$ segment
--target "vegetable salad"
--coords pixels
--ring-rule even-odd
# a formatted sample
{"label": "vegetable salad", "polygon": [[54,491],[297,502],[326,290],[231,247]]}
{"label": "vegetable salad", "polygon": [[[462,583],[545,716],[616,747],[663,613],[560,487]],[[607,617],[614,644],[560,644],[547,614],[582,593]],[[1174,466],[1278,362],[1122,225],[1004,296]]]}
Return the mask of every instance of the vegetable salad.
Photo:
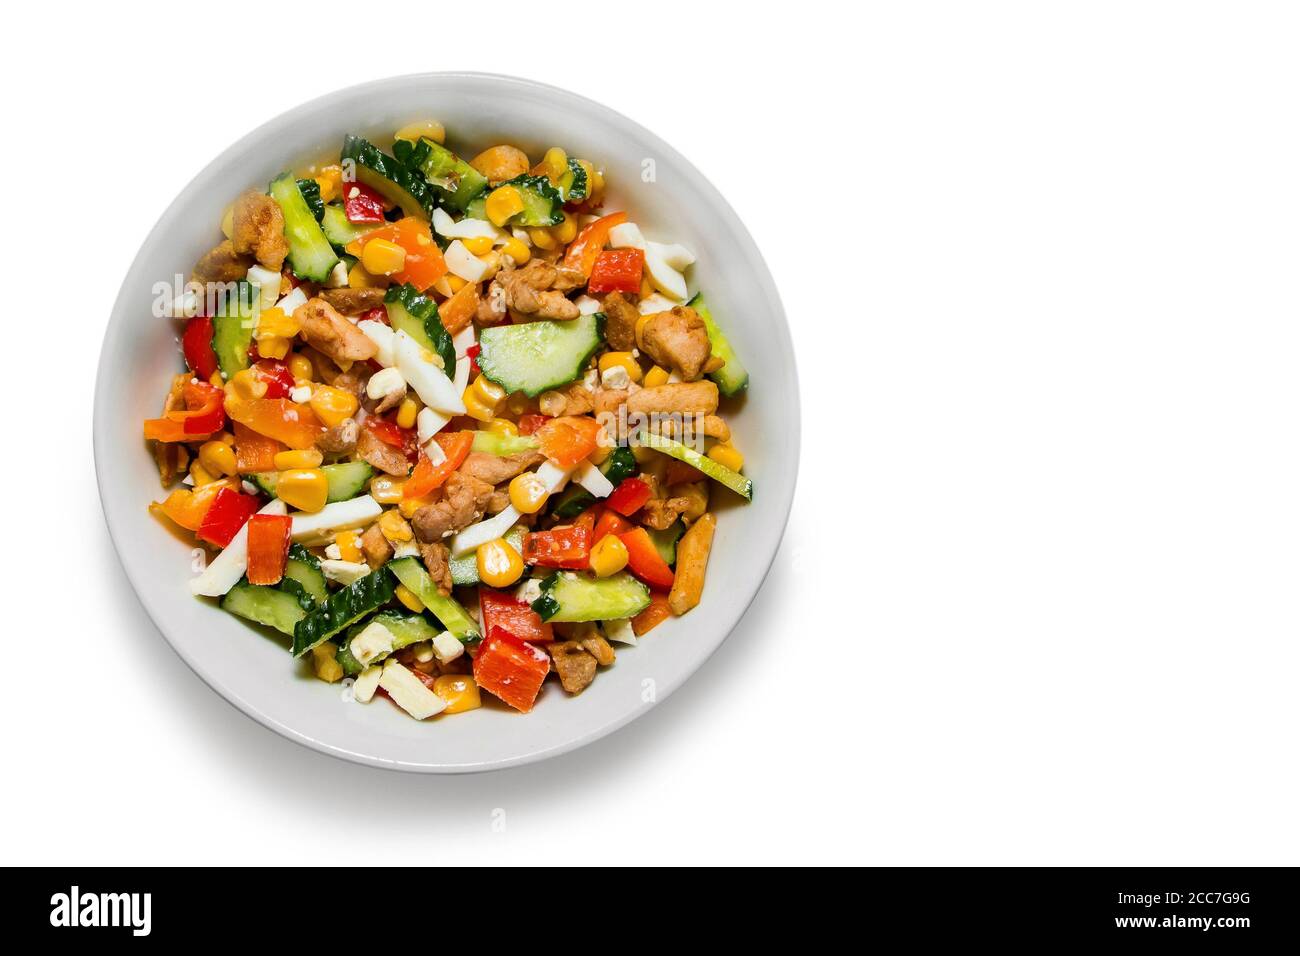
{"label": "vegetable salad", "polygon": [[616,657],[613,644],[632,645],[663,621],[689,612],[702,598],[719,495],[751,499],[752,489],[721,408],[747,388],[748,374],[701,295],[689,291],[690,249],[643,235],[628,211],[605,209],[603,170],[553,147],[535,162],[514,145],[495,145],[466,160],[447,146],[441,125],[426,121],[397,131],[389,150],[358,136],[346,136],[338,160],[283,175],[234,199],[220,226],[226,238],[197,262],[190,282],[167,308],[178,319],[186,371],[173,378],[160,417],[143,422],[167,494],[150,509],[210,550],[191,591],[238,616],[281,633],[323,682],[352,679],[357,702],[385,696],[416,720],[478,708],[484,691],[520,712],[530,712],[551,673],[567,694],[581,693]]}

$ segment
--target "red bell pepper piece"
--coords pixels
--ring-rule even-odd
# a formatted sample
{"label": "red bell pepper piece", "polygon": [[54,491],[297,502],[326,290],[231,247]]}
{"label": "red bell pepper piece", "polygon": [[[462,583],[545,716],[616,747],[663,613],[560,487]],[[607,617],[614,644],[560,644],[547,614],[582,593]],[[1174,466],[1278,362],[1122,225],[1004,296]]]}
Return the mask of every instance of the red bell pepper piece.
{"label": "red bell pepper piece", "polygon": [[266,384],[267,390],[263,397],[268,399],[287,398],[295,386],[295,380],[287,365],[283,361],[272,359],[261,359],[252,366],[255,379]]}
{"label": "red bell pepper piece", "polygon": [[528,643],[514,641],[502,635],[499,630],[483,640],[473,663],[473,673],[479,687],[493,694],[510,706],[524,714],[532,709],[550,668],[550,659],[546,653]]}
{"label": "red bell pepper piece", "polygon": [[645,529],[639,527],[618,536],[628,550],[628,569],[636,576],[652,587],[662,590],[670,590],[674,582],[674,572],[662,559]]}
{"label": "red bell pepper piece", "polygon": [[212,319],[207,317],[195,317],[188,321],[183,332],[181,341],[184,357],[191,370],[201,379],[208,380],[217,371],[219,364],[211,343],[214,329]]}
{"label": "red bell pepper piece", "polygon": [[434,438],[446,456],[444,461],[435,466],[421,450],[417,464],[403,487],[403,498],[421,498],[442,486],[464,461],[472,446],[474,432],[467,430],[450,433],[437,433]]}
{"label": "red bell pepper piece", "polygon": [[419,453],[417,430],[403,428],[390,420],[375,416],[371,416],[366,419],[364,426],[383,442],[393,447],[401,449],[408,459],[415,461]]}
{"label": "red bell pepper piece", "polygon": [[242,494],[229,488],[223,488],[217,495],[208,509],[197,532],[199,538],[222,548],[227,547],[235,535],[260,507],[259,499],[255,496]]}
{"label": "red bell pepper piece", "polygon": [[572,525],[554,527],[547,531],[526,533],[524,539],[522,556],[525,563],[559,569],[582,570],[588,568],[591,549],[594,543],[594,514],[592,509],[585,513]]}
{"label": "red bell pepper piece", "polygon": [[479,589],[480,611],[484,633],[489,635],[498,629],[508,632],[515,640],[539,643],[548,643],[554,640],[552,625],[542,620],[529,604],[516,600],[511,593],[491,589],[481,585]]}
{"label": "red bell pepper piece", "polygon": [[248,520],[247,545],[247,577],[250,584],[259,585],[275,585],[283,578],[290,546],[291,517],[287,515],[253,514]]}
{"label": "red bell pepper piece", "polygon": [[609,510],[605,510],[600,515],[595,525],[593,536],[593,546],[598,543],[606,536],[610,534],[621,535],[634,529],[634,525],[616,512]]}
{"label": "red bell pepper piece", "polygon": [[551,416],[548,416],[536,413],[526,413],[520,417],[518,424],[519,433],[522,435],[532,435],[544,425],[551,420]]}
{"label": "red bell pepper piece", "polygon": [[596,450],[599,436],[604,426],[594,418],[583,416],[566,416],[552,419],[536,431],[541,452],[560,468],[572,468]]}
{"label": "red bell pepper piece", "polygon": [[183,388],[182,395],[187,411],[176,410],[165,413],[162,418],[146,420],[144,424],[144,438],[166,442],[187,441],[219,431],[225,423],[224,400],[224,390],[203,382],[187,382]]}
{"label": "red bell pepper piece", "polygon": [[385,325],[391,325],[386,308],[381,306],[367,311],[362,314],[358,320],[358,322],[367,320],[379,322]]}
{"label": "red bell pepper piece", "polygon": [[607,241],[612,228],[627,221],[627,213],[618,212],[603,217],[591,223],[580,231],[568,248],[564,260],[564,267],[571,269],[580,269],[585,276],[591,276],[596,261]]}
{"label": "red bell pepper piece", "polygon": [[480,371],[476,360],[481,351],[481,346],[476,343],[466,349],[466,356],[470,361],[470,367],[469,380],[473,381],[476,378]]}
{"label": "red bell pepper piece", "polygon": [[343,195],[345,215],[350,223],[385,223],[383,199],[376,191],[357,181],[342,183],[340,187]]}
{"label": "red bell pepper piece", "polygon": [[628,518],[645,505],[652,495],[652,490],[648,483],[637,477],[630,477],[623,480],[605,500],[605,506]]}
{"label": "red bell pepper piece", "polygon": [[591,272],[587,287],[588,292],[593,293],[617,292],[635,293],[640,290],[644,261],[644,251],[636,248],[623,248],[601,251]]}

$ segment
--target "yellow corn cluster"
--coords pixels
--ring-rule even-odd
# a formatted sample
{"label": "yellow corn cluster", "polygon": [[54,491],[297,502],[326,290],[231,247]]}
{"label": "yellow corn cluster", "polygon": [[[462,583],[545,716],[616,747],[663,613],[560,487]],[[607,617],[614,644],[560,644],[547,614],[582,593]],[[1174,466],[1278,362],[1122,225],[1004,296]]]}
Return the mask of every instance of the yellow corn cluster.
{"label": "yellow corn cluster", "polygon": [[470,416],[482,422],[489,422],[496,417],[497,410],[506,396],[504,389],[489,380],[481,373],[463,394],[462,399]]}

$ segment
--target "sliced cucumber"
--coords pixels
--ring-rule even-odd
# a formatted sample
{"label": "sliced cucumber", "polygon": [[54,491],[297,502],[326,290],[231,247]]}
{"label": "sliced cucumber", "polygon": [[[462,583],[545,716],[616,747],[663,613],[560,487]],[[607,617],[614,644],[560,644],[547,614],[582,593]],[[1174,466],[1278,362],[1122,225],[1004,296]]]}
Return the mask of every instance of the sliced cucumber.
{"label": "sliced cucumber", "polygon": [[273,587],[251,585],[244,579],[238,583],[222,598],[220,606],[226,611],[259,624],[271,627],[289,636],[294,636],[296,625],[308,614],[295,595]]}
{"label": "sliced cucumber", "polygon": [[302,545],[296,543],[291,545],[283,578],[280,585],[281,589],[306,595],[311,605],[308,610],[317,605],[324,603],[328,596],[326,580],[315,556]]}
{"label": "sliced cucumber", "polygon": [[564,221],[563,209],[564,197],[546,176],[525,174],[500,184],[504,186],[511,186],[517,189],[522,199],[524,208],[508,220],[509,224],[528,227],[537,227],[558,225]]}
{"label": "sliced cucumber", "polygon": [[486,196],[480,194],[465,207],[465,218],[481,220],[486,221],[488,218],[486,212]]}
{"label": "sliced cucumber", "polygon": [[249,367],[248,353],[256,323],[255,311],[259,292],[249,283],[240,281],[233,291],[229,291],[222,296],[213,319],[213,334],[212,343],[223,377],[228,380],[237,372]]}
{"label": "sliced cucumber", "polygon": [[419,560],[414,557],[406,557],[391,562],[386,566],[401,584],[413,592],[425,606],[453,635],[463,642],[477,640],[479,636],[478,625],[470,615],[453,597],[442,595]]}
{"label": "sliced cucumber", "polygon": [[692,466],[748,500],[752,500],[752,480],[725,467],[716,461],[675,440],[642,429],[639,435],[639,441],[644,446],[664,453]]}
{"label": "sliced cucumber", "polygon": [[289,245],[289,260],[292,271],[299,277],[317,282],[325,281],[338,261],[337,257],[300,188],[291,173],[284,173],[271,182],[269,192],[279,205],[285,220],[285,236]]}
{"label": "sliced cucumber", "polygon": [[744,391],[749,384],[749,374],[736,354],[731,344],[715,322],[701,292],[697,294],[687,303],[704,321],[711,345],[711,353],[724,360],[724,366],[716,371],[709,373],[709,377],[717,384],[722,395],[732,397]]}
{"label": "sliced cucumber", "polygon": [[355,168],[356,180],[378,192],[385,198],[399,206],[408,215],[429,219],[437,205],[437,197],[434,190],[419,171],[409,168],[362,138],[349,135],[345,138],[340,160],[345,166],[351,163]]}
{"label": "sliced cucumber", "polygon": [[[476,552],[472,551],[464,555],[451,558],[449,563],[453,584],[459,586],[477,585],[480,581],[478,570]],[[517,525],[504,535],[504,540],[508,543],[518,552],[522,553],[523,541],[526,530],[521,525]]]}
{"label": "sliced cucumber", "polygon": [[[551,513],[555,518],[565,520],[575,518],[597,501],[596,497],[575,482],[563,491],[552,506]],[[625,446],[621,446],[614,449],[600,469],[607,479],[616,486],[625,479],[636,473],[637,464],[631,449]]]}
{"label": "sliced cucumber", "polygon": [[[348,630],[344,639],[340,641],[340,648],[337,658],[346,675],[353,676],[363,669],[350,650],[352,639],[370,624],[377,622],[383,625],[393,636],[393,651],[398,650],[419,642],[432,640],[440,632],[421,615],[412,614],[390,610],[380,612],[367,619],[352,625]],[[382,660],[384,654],[376,660]]]}
{"label": "sliced cucumber", "polygon": [[376,223],[352,223],[347,218],[343,206],[336,204],[329,204],[325,208],[321,225],[326,238],[335,247],[342,248],[378,227]]}
{"label": "sliced cucumber", "polygon": [[[326,465],[321,468],[327,478],[327,502],[345,501],[356,497],[364,492],[366,485],[374,474],[374,469],[367,462],[356,461]],[[267,495],[275,496],[278,479],[278,472],[259,472],[245,476]]]}
{"label": "sliced cucumber", "polygon": [[395,330],[404,330],[422,347],[439,355],[443,362],[443,370],[448,378],[454,377],[456,362],[456,352],[451,336],[442,324],[439,315],[437,305],[431,297],[422,294],[412,285],[408,283],[399,286],[390,287],[385,295],[385,305],[391,326]]}
{"label": "sliced cucumber", "polygon": [[482,430],[474,431],[471,451],[485,453],[504,457],[536,450],[539,444],[538,439],[530,435],[504,435]]}
{"label": "sliced cucumber", "polygon": [[543,619],[558,622],[575,622],[613,620],[632,617],[647,607],[651,599],[648,587],[625,571],[606,578],[596,578],[570,571],[560,571],[543,581],[541,595],[531,606]]}
{"label": "sliced cucumber", "polygon": [[590,358],[602,344],[601,321],[593,314],[566,321],[541,321],[518,324],[504,324],[484,329],[480,335],[480,351],[477,362],[484,375],[510,393],[521,391],[531,397],[571,383],[582,375]]}
{"label": "sliced cucumber", "polygon": [[321,196],[319,183],[313,179],[297,179],[296,184],[304,200],[317,222],[322,222],[324,214],[325,206]]}
{"label": "sliced cucumber", "polygon": [[576,159],[570,157],[567,164],[568,168],[559,181],[557,185],[566,203],[576,203],[586,199],[589,193],[588,177],[586,171]]}
{"label": "sliced cucumber", "polygon": [[675,565],[676,547],[677,542],[681,537],[686,529],[682,520],[677,520],[665,530],[646,529],[652,543],[662,559],[669,565]]}
{"label": "sliced cucumber", "polygon": [[381,607],[392,599],[395,587],[393,576],[383,567],[330,595],[324,603],[308,614],[295,625],[292,654],[299,657],[345,628]]}
{"label": "sliced cucumber", "polygon": [[394,154],[406,164],[418,168],[446,203],[458,210],[465,211],[472,201],[483,194],[489,181],[465,161],[443,146],[423,137],[418,144],[394,144]]}

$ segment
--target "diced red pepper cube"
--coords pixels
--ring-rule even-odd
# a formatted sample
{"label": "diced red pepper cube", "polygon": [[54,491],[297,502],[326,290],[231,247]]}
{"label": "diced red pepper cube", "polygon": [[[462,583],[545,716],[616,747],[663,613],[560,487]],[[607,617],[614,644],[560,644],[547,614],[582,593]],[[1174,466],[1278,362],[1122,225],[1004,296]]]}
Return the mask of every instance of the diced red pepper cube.
{"label": "diced red pepper cube", "polygon": [[498,633],[490,633],[482,642],[473,663],[474,678],[480,688],[487,691],[522,713],[528,713],[533,707],[550,668],[550,657],[543,651],[528,643],[513,640]]}
{"label": "diced red pepper cube", "polygon": [[652,490],[646,481],[635,477],[630,477],[623,480],[607,498],[604,505],[624,516],[629,517],[644,506],[649,500],[652,494]]}
{"label": "diced red pepper cube", "polygon": [[267,385],[267,391],[263,397],[270,399],[287,398],[295,386],[295,381],[285,362],[273,359],[261,359],[252,366],[255,378]]}
{"label": "diced red pepper cube", "polygon": [[341,183],[345,215],[350,223],[386,223],[383,199],[377,192],[357,181]]}
{"label": "diced red pepper cube", "polygon": [[480,611],[484,634],[491,634],[496,628],[507,632],[518,640],[539,643],[548,643],[554,640],[553,629],[549,623],[543,622],[539,614],[533,610],[529,604],[515,599],[512,594],[480,586],[479,591]]}
{"label": "diced red pepper cube", "polygon": [[589,293],[619,292],[634,293],[640,291],[644,262],[644,251],[636,248],[603,250],[596,259],[587,287]]}
{"label": "diced red pepper cube", "polygon": [[188,321],[182,335],[182,348],[186,362],[197,377],[206,380],[211,378],[218,368],[218,360],[211,344],[214,328],[212,320],[206,317],[195,317]]}
{"label": "diced red pepper cube", "polygon": [[674,572],[662,559],[645,529],[639,527],[618,536],[628,550],[628,569],[637,577],[655,589],[670,590],[674,582]]}
{"label": "diced red pepper cube", "polygon": [[204,517],[197,534],[199,538],[222,548],[227,547],[236,534],[260,507],[259,499],[255,496],[242,494],[230,488],[223,488],[216,496]]}

